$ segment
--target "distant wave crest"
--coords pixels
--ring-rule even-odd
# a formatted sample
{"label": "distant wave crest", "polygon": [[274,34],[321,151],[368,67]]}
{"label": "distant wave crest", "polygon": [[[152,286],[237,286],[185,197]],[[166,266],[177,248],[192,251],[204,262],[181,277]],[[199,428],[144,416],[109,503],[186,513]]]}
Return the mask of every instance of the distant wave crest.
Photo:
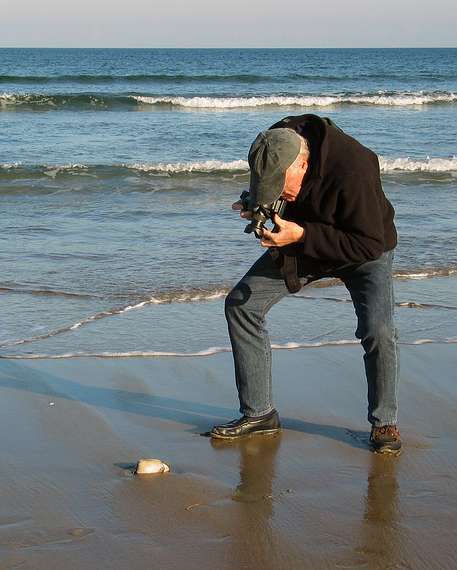
{"label": "distant wave crest", "polygon": [[[174,82],[178,83],[189,82],[230,82],[253,83],[265,81],[283,81],[284,77],[279,78],[266,75],[252,74],[170,74],[162,73],[150,74],[147,73],[143,74],[74,74],[52,75],[0,75],[0,83],[38,84],[67,83],[92,84],[129,83],[170,83]],[[299,76],[290,75],[285,78],[295,79],[299,79]],[[300,77],[312,79],[317,76],[310,75]]]}
{"label": "distant wave crest", "polygon": [[136,73],[129,74],[115,73],[80,73],[37,75],[7,75],[0,75],[0,84],[60,84],[64,83],[83,84],[144,83],[230,83],[244,83],[248,84],[265,83],[304,82],[302,81],[319,82],[365,81],[369,79],[398,79],[407,80],[420,79],[436,80],[453,78],[453,74],[437,71],[427,73],[410,70],[407,76],[394,71],[382,72],[377,71],[361,73],[347,72],[339,74],[321,72],[316,73],[288,73],[273,75],[258,73]]}

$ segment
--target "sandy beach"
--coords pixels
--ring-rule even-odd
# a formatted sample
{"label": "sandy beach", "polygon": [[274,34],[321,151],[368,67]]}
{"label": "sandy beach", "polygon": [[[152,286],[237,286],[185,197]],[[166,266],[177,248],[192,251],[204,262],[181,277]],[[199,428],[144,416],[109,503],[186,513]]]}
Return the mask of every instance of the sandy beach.
{"label": "sandy beach", "polygon": [[[457,388],[455,381],[456,345],[402,346],[401,423],[405,449],[399,458],[375,455],[368,450],[368,425],[365,420],[365,384],[360,347],[348,347],[274,351],[275,399],[285,427],[281,435],[273,438],[255,437],[232,443],[213,441],[202,435],[215,423],[238,416],[230,353],[203,358],[163,358],[19,360],[0,360],[2,454],[0,520],[0,569],[178,569],[298,569],[351,568],[454,569],[457,565],[454,541],[457,514],[456,470],[457,466],[456,426]],[[141,477],[132,475],[132,467],[140,457],[159,457],[171,464],[171,474]]]}

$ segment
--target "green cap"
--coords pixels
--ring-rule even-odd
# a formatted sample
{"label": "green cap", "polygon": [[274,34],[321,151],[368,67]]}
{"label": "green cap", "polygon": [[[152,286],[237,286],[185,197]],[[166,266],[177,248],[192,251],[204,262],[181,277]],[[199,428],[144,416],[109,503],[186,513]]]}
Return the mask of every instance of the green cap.
{"label": "green cap", "polygon": [[293,130],[289,128],[274,128],[261,132],[253,142],[249,151],[248,158],[250,169],[250,194],[253,201],[258,204],[269,205],[279,198],[284,188],[286,169],[296,160],[301,148],[301,137]]}

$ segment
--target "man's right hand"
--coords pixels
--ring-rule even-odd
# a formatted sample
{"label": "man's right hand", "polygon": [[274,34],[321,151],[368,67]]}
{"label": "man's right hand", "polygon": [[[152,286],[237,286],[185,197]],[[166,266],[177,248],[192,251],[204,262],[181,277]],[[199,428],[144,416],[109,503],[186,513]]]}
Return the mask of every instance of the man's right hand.
{"label": "man's right hand", "polygon": [[232,204],[232,210],[239,211],[240,213],[240,217],[244,219],[251,219],[252,217],[252,212],[251,212],[247,210],[242,210],[242,204],[241,200],[238,200],[238,201]]}

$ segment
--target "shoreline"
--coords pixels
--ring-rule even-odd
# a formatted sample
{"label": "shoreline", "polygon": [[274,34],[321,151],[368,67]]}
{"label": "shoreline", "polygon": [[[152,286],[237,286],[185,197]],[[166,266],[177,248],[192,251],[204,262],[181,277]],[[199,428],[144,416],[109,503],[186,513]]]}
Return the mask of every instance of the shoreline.
{"label": "shoreline", "polygon": [[[208,292],[209,299],[202,298],[202,293],[180,302],[160,302],[154,296],[111,305],[111,301],[76,299],[43,294],[27,297],[6,293],[0,296],[5,315],[3,338],[0,342],[0,359],[63,359],[67,357],[113,358],[126,357],[173,357],[204,356],[231,350],[224,317],[223,295],[220,290],[216,298],[213,292]],[[306,287],[297,295],[289,296],[271,310],[267,319],[273,348],[279,350],[355,345],[360,344],[353,334],[357,324],[352,303],[345,287],[339,286],[332,289]],[[434,279],[400,280],[395,283],[396,309],[396,325],[400,332],[400,344],[405,347],[423,344],[451,344],[456,342],[454,313],[457,308],[457,298],[455,292],[455,277],[441,277]],[[306,323],[294,322],[297,311],[306,316]]]}
{"label": "shoreline", "polygon": [[[148,351],[114,352],[84,353],[38,354],[0,355],[0,360],[39,360],[93,359],[137,359],[146,358],[157,359],[206,358],[232,352],[231,347],[225,346],[215,346],[195,352],[174,352]],[[332,340],[321,342],[311,343],[301,342],[287,342],[283,344],[271,343],[272,352],[283,351],[353,347],[360,347],[360,341],[356,339],[344,339],[340,340]],[[425,338],[412,341],[396,341],[399,347],[409,347],[429,345],[440,345],[444,346],[457,344],[457,338],[435,339]]]}

